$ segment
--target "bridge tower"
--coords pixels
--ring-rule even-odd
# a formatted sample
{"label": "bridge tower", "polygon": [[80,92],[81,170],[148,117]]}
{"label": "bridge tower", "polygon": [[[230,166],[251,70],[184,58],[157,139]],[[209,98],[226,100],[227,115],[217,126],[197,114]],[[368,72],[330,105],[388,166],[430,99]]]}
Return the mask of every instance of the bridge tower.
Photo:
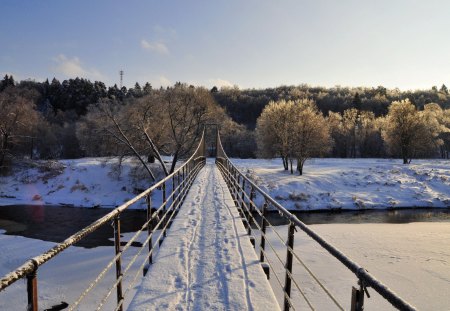
{"label": "bridge tower", "polygon": [[206,156],[209,157],[216,157],[217,153],[217,137],[219,129],[219,125],[215,123],[207,123],[203,126],[205,126],[205,136],[206,152]]}

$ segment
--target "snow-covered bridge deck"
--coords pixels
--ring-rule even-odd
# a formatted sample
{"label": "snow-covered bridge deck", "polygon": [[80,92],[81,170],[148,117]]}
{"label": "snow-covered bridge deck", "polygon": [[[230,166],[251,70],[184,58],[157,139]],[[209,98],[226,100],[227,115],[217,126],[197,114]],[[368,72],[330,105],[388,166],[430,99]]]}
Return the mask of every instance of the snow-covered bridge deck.
{"label": "snow-covered bridge deck", "polygon": [[185,201],[172,225],[162,246],[141,285],[128,310],[275,310],[279,309],[276,299],[249,239],[225,182],[213,161],[208,161],[197,177]]}

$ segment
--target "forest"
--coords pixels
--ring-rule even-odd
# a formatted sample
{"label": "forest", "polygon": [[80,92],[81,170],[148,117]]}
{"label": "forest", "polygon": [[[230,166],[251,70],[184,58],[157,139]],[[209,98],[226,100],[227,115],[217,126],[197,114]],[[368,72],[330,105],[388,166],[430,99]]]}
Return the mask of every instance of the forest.
{"label": "forest", "polygon": [[[125,157],[131,155],[138,157],[144,166],[149,161],[160,161],[166,173],[172,171],[177,161],[186,157],[199,138],[204,124],[211,123],[218,124],[221,129],[223,144],[229,156],[245,158],[282,156],[285,164],[293,161],[315,156],[332,157],[400,157],[407,163],[417,157],[437,157],[448,158],[450,148],[449,121],[450,95],[446,86],[434,86],[427,90],[402,91],[383,87],[314,87],[305,84],[262,89],[241,89],[233,87],[207,89],[178,82],[174,86],[163,88],[154,88],[148,83],[142,86],[138,82],[131,88],[112,86],[107,87],[103,82],[79,78],[60,81],[55,78],[41,82],[31,80],[15,81],[13,76],[6,75],[0,82],[0,167],[6,171],[14,161],[19,162],[23,159],[46,159],[77,158],[89,156],[114,156]],[[319,128],[326,130],[320,136],[326,147],[299,156],[298,133],[288,145],[297,145],[297,151],[289,155],[276,146],[280,138],[269,138],[262,133],[270,118],[261,118],[268,107],[281,103],[309,107],[310,113],[317,117],[313,133]],[[399,131],[391,126],[395,115],[409,115],[417,122],[404,131],[416,133],[408,139],[416,142],[407,147],[407,151],[400,148]],[[301,109],[292,113],[293,123],[312,118]],[[173,162],[166,165],[161,158],[162,154],[172,156]],[[287,129],[290,134],[294,133],[291,127]]]}

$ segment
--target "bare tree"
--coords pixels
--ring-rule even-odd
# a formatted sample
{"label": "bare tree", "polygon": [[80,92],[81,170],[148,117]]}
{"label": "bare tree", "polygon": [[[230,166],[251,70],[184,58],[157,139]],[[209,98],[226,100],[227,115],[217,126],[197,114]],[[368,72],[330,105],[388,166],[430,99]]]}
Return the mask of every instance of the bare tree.
{"label": "bare tree", "polygon": [[4,167],[6,159],[14,157],[13,150],[15,146],[19,145],[24,138],[28,140],[39,119],[39,115],[35,108],[33,100],[34,94],[21,91],[20,93],[18,89],[12,88],[8,88],[0,93],[0,169]]}
{"label": "bare tree", "polygon": [[217,111],[216,104],[209,91],[203,88],[196,88],[181,84],[177,84],[176,86],[166,91],[162,96],[163,112],[162,118],[168,121],[168,142],[166,148],[166,152],[172,156],[172,162],[170,172],[174,172],[177,161],[181,158],[185,157],[190,153],[197,143],[201,135],[205,123],[209,122]]}
{"label": "bare tree", "polygon": [[[213,119],[219,119],[218,115],[224,115],[224,110],[218,108],[209,92],[205,89],[190,87],[178,83],[175,87],[165,90],[153,91],[139,99],[130,101],[123,105],[110,100],[99,103],[89,110],[88,114],[79,125],[78,134],[82,147],[90,148],[83,137],[95,135],[99,143],[103,144],[105,149],[114,154],[128,152],[137,157],[154,181],[155,176],[143,157],[151,154],[159,161],[166,176],[174,171],[178,160],[189,155],[198,142],[202,132],[204,124]],[[161,155],[172,155],[172,162],[168,170]]]}
{"label": "bare tree", "polygon": [[[126,108],[113,100],[105,100],[91,107],[89,113],[79,125],[77,133],[82,147],[93,144],[98,147],[97,143],[106,142],[106,147],[114,148],[113,154],[119,154],[123,155],[127,151],[136,156],[150,176],[153,182],[156,180],[155,174],[147,164],[139,147],[139,143],[136,143],[136,135],[142,135],[142,133],[136,133],[133,129],[129,127],[129,123],[128,114],[124,112]],[[105,148],[105,143],[102,147]]]}
{"label": "bare tree", "polygon": [[163,169],[165,176],[169,175],[169,172],[161,155],[160,150],[165,150],[167,144],[169,123],[164,118],[162,99],[160,95],[156,94],[151,94],[139,99],[136,103],[129,105],[125,108],[126,119],[129,127],[143,139],[146,144],[150,147],[150,152],[158,161]]}

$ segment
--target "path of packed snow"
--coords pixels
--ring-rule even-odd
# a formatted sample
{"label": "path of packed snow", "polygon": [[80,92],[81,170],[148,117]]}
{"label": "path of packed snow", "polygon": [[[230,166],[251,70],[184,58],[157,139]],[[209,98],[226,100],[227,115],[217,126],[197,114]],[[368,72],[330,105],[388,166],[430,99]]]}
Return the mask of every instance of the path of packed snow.
{"label": "path of packed snow", "polygon": [[225,183],[214,163],[207,163],[197,177],[155,260],[128,310],[277,310],[279,307],[244,228]]}

